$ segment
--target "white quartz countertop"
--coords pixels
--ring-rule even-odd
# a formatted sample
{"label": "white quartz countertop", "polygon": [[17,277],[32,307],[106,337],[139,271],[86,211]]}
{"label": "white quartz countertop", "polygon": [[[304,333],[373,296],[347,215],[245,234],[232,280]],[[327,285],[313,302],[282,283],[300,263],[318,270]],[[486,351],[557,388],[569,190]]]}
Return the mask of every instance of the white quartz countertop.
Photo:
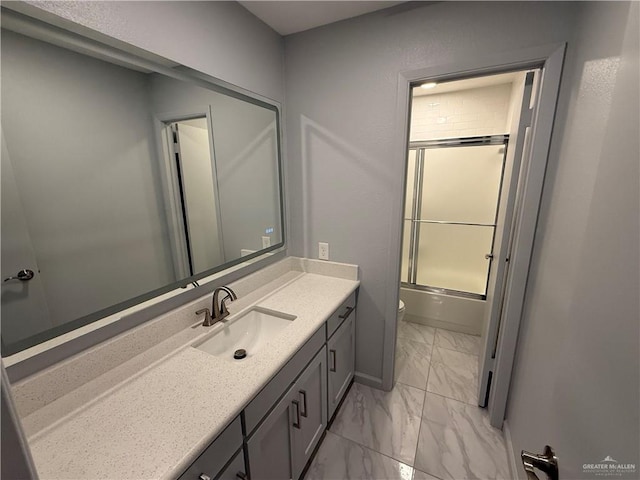
{"label": "white quartz countertop", "polygon": [[[177,478],[237,415],[358,286],[358,281],[300,272],[290,281],[262,299],[237,311],[232,302],[227,323],[232,322],[251,306],[259,306],[294,315],[296,319],[255,355],[238,362],[216,357],[192,347],[197,341],[211,334],[216,328],[196,327],[186,343],[157,361],[105,391],[30,437],[29,444],[41,479],[140,479]],[[57,402],[73,402],[72,393],[68,399],[62,398]]]}

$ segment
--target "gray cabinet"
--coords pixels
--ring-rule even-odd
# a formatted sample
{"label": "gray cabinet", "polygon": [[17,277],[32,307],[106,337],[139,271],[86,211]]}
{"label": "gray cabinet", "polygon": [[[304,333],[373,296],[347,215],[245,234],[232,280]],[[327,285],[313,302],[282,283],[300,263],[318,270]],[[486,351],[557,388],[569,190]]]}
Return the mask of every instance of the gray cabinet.
{"label": "gray cabinet", "polygon": [[324,346],[251,436],[247,443],[250,475],[252,480],[297,480],[319,441],[326,426],[326,350]]}
{"label": "gray cabinet", "polygon": [[279,402],[249,439],[247,443],[250,476],[252,480],[293,480],[293,465],[291,452],[292,440],[292,419],[294,418],[292,410],[293,402],[296,396],[295,391],[290,390]]}
{"label": "gray cabinet", "polygon": [[324,324],[298,351],[287,363],[270,381],[254,398],[244,410],[245,430],[245,435],[249,437],[262,420],[273,407],[278,400],[293,384],[299,375],[326,343]]}
{"label": "gray cabinet", "polygon": [[294,478],[298,478],[311,456],[327,425],[327,408],[326,347],[324,347],[305,370],[296,382],[292,390],[297,399],[297,403],[294,409],[296,424],[293,424]]}
{"label": "gray cabinet", "polygon": [[328,358],[328,419],[332,418],[340,402],[347,390],[354,375],[355,367],[355,324],[353,310],[351,310],[344,321],[327,342]]}
{"label": "gray cabinet", "polygon": [[[355,365],[355,318],[356,296],[354,291],[334,313],[293,356],[243,410],[242,428],[239,416],[230,425],[190,467],[179,480],[241,480],[247,477],[253,480],[298,480],[327,428],[328,421],[334,414],[354,375]],[[243,437],[245,448],[241,449]]]}
{"label": "gray cabinet", "polygon": [[[207,448],[180,477],[180,480],[197,480],[216,479],[220,478],[237,480],[235,477],[237,473],[241,473],[240,479],[245,472],[242,445],[243,441],[240,416],[238,416]],[[228,466],[226,470],[223,467],[232,459],[235,470],[232,475]],[[220,475],[223,470],[226,472],[224,477]]]}

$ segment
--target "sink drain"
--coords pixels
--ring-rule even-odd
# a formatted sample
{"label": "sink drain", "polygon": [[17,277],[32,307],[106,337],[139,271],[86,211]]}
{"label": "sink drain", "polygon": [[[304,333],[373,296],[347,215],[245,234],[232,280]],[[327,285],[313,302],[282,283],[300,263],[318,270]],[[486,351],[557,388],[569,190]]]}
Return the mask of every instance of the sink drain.
{"label": "sink drain", "polygon": [[234,359],[244,359],[247,355],[247,353],[245,349],[239,349],[234,352]]}

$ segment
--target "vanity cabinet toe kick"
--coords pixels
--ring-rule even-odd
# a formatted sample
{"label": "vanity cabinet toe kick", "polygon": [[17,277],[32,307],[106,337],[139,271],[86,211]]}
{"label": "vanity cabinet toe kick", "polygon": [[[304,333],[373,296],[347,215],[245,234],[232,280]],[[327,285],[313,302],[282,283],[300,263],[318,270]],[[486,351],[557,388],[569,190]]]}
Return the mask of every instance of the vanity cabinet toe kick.
{"label": "vanity cabinet toe kick", "polygon": [[181,480],[242,480],[283,479],[299,480],[310,462],[329,423],[353,379],[355,368],[355,323],[356,291],[354,291],[239,414],[178,479]]}

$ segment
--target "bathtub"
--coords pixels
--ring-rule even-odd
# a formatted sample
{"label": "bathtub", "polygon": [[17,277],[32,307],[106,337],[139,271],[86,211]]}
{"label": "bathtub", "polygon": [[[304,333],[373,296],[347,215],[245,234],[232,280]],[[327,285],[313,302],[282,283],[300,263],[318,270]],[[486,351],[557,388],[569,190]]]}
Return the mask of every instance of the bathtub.
{"label": "bathtub", "polygon": [[444,294],[401,287],[400,292],[400,298],[405,304],[405,321],[423,324],[435,327],[476,335],[481,335],[482,333],[486,301],[471,298],[467,298]]}

